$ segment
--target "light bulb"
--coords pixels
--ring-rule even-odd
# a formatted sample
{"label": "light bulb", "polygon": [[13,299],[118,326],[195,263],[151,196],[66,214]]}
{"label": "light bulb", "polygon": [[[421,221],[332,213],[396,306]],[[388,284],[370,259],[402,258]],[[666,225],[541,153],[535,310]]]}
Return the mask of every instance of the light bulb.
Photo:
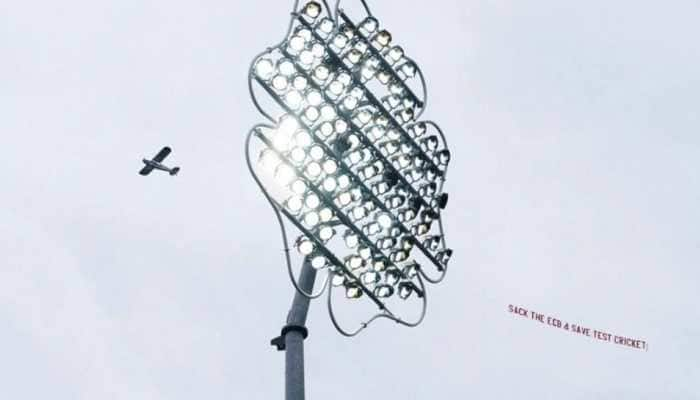
{"label": "light bulb", "polygon": [[354,284],[349,284],[346,289],[346,297],[350,299],[356,299],[361,297],[362,295],[362,291],[358,285]]}
{"label": "light bulb", "polygon": [[316,226],[320,222],[319,215],[314,211],[312,211],[305,214],[304,219],[304,223],[308,226],[312,228]]}
{"label": "light bulb", "polygon": [[374,32],[378,27],[378,21],[374,18],[372,17],[368,17],[361,23],[360,28],[365,35],[368,35]]}
{"label": "light bulb", "polygon": [[303,203],[301,197],[297,196],[291,196],[287,201],[287,207],[291,212],[296,214],[297,213],[303,208]]}
{"label": "light bulb", "polygon": [[410,109],[405,109],[401,111],[399,115],[399,120],[400,118],[401,122],[406,123],[414,119],[414,114],[413,109],[408,108]]}
{"label": "light bulb", "polygon": [[285,98],[286,102],[290,109],[294,110],[298,109],[301,104],[303,100],[303,99],[299,92],[295,90],[288,92]]}
{"label": "light bulb", "polygon": [[315,209],[320,205],[320,201],[319,197],[315,194],[311,193],[313,194],[310,194],[306,197],[305,202],[306,206],[311,209]]}
{"label": "light bulb", "polygon": [[299,36],[293,36],[289,41],[289,47],[296,52],[298,52],[305,48],[305,39]]}
{"label": "light bulb", "polygon": [[321,160],[324,156],[324,151],[322,147],[318,145],[313,145],[315,146],[312,146],[309,152],[309,154],[313,160]]}
{"label": "light bulb", "polygon": [[307,83],[308,83],[306,78],[302,76],[296,76],[294,79],[293,84],[294,88],[300,91],[302,91],[307,87]]}
{"label": "light bulb", "polygon": [[408,255],[407,252],[403,251],[395,251],[397,252],[393,252],[390,256],[391,261],[395,263],[399,263],[407,259]]}
{"label": "light bulb", "polygon": [[297,179],[299,180],[295,180],[291,185],[291,188],[294,193],[301,195],[301,194],[305,194],[307,190],[307,186],[304,182],[304,181]]}
{"label": "light bulb", "polygon": [[353,232],[349,230],[345,233],[344,237],[345,243],[348,248],[354,248],[358,246],[359,242],[358,236],[353,233]]}
{"label": "light bulb", "polygon": [[399,46],[395,46],[390,50],[389,55],[389,59],[390,59],[392,64],[393,64],[399,61],[403,58],[404,54],[404,50]]}
{"label": "light bulb", "polygon": [[371,80],[374,76],[376,72],[376,70],[371,67],[367,66],[366,66],[361,69],[361,74],[365,81]]}
{"label": "light bulb", "polygon": [[341,205],[342,206],[346,206],[350,204],[352,200],[352,199],[349,193],[345,192],[343,193],[342,193],[338,196],[338,200]]}
{"label": "light bulb", "polygon": [[364,260],[360,257],[355,255],[351,255],[351,256],[346,257],[345,262],[346,266],[351,269],[353,270],[358,269],[364,264]]}
{"label": "light bulb", "polygon": [[404,64],[401,70],[403,73],[407,78],[411,78],[415,76],[417,71],[415,64],[409,62],[409,63]]}
{"label": "light bulb", "polygon": [[391,79],[392,75],[389,72],[382,70],[377,74],[377,78],[383,85],[387,85]]}
{"label": "light bulb", "polygon": [[413,287],[412,283],[408,282],[401,282],[399,285],[399,297],[402,299],[408,299],[413,292]]}
{"label": "light bulb", "polygon": [[356,207],[352,210],[352,216],[355,221],[358,221],[362,219],[366,216],[366,211],[364,207],[360,206]]}
{"label": "light bulb", "polygon": [[392,217],[387,213],[382,213],[378,215],[377,220],[379,224],[383,229],[387,229],[391,227],[393,223],[392,221]]}
{"label": "light bulb", "polygon": [[391,95],[389,96],[388,96],[384,99],[391,109],[398,107],[401,102],[401,98],[395,95]]}
{"label": "light bulb", "polygon": [[290,76],[290,75],[294,74],[295,70],[294,64],[290,61],[286,59],[284,59],[279,62],[278,67],[280,72],[284,75]]}
{"label": "light bulb", "polygon": [[364,226],[363,231],[364,233],[369,236],[373,236],[379,233],[381,229],[380,225],[377,223],[372,222]]}
{"label": "light bulb", "polygon": [[322,222],[329,222],[333,217],[333,213],[331,209],[329,208],[325,208],[321,210],[320,209],[319,214],[320,218]]}
{"label": "light bulb", "polygon": [[395,245],[396,241],[393,237],[383,238],[378,244],[378,247],[381,249],[386,250],[391,248]]}
{"label": "light bulb", "polygon": [[301,163],[305,160],[306,156],[306,154],[303,149],[299,147],[294,147],[296,148],[293,148],[290,155],[291,155],[292,160],[296,162],[297,164]]}
{"label": "light bulb", "polygon": [[367,180],[373,178],[377,173],[377,172],[376,168],[372,165],[365,167],[362,171],[363,178]]}
{"label": "light bulb", "polygon": [[357,107],[358,103],[358,99],[353,96],[346,96],[343,102],[344,107],[348,110],[353,110]]}
{"label": "light bulb", "polygon": [[348,155],[348,160],[351,165],[353,165],[357,164],[362,160],[362,156],[361,152],[357,151],[353,152]]}
{"label": "light bulb", "polygon": [[327,265],[327,260],[325,257],[321,256],[316,256],[311,260],[311,264],[313,268],[317,269],[321,269]]}
{"label": "light bulb", "polygon": [[420,265],[414,262],[408,265],[407,265],[403,268],[403,272],[405,276],[411,279],[415,278],[418,274],[418,270],[420,269]]}
{"label": "light bulb", "polygon": [[392,39],[392,35],[387,31],[383,30],[377,34],[375,38],[375,42],[382,48],[387,46],[391,43]]}
{"label": "light bulb", "polygon": [[324,227],[319,230],[319,238],[324,241],[324,242],[329,240],[334,236],[335,232],[333,228],[329,227]]}
{"label": "light bulb", "polygon": [[412,232],[414,236],[421,236],[425,234],[429,231],[430,227],[428,224],[422,223],[418,225],[417,225],[412,228]]}
{"label": "light bulb", "polygon": [[321,126],[319,130],[322,136],[327,137],[331,136],[334,132],[333,124],[329,122],[324,122]]}
{"label": "light bulb", "polygon": [[389,85],[389,91],[394,94],[399,95],[404,95],[404,90],[405,92],[404,86],[399,83],[395,80],[392,80]]}
{"label": "light bulb", "polygon": [[312,32],[308,29],[300,26],[297,30],[296,34],[301,37],[304,38],[307,42],[311,40],[313,35],[312,36]]}
{"label": "light bulb", "polygon": [[349,187],[351,182],[348,176],[346,175],[342,175],[338,177],[338,184],[341,189],[345,189]]}
{"label": "light bulb", "polygon": [[329,105],[324,105],[321,109],[321,115],[324,120],[331,120],[335,118],[336,116],[335,108]]}
{"label": "light bulb", "polygon": [[310,1],[312,2],[307,3],[303,10],[303,13],[309,17],[313,19],[317,18],[320,14],[322,9],[321,10],[321,6],[318,2],[314,1]]}
{"label": "light bulb", "polygon": [[383,298],[387,298],[391,296],[394,292],[394,290],[392,286],[386,285],[380,285],[375,288],[375,295],[378,297]]}
{"label": "light bulb", "polygon": [[437,163],[443,166],[444,166],[448,165],[449,161],[450,161],[451,157],[450,151],[446,149],[439,152],[436,157],[437,161]]}
{"label": "light bulb", "polygon": [[423,245],[431,251],[436,251],[439,249],[441,242],[441,236],[435,235],[437,236],[433,236],[429,237],[425,240]]}
{"label": "light bulb", "polygon": [[380,272],[385,270],[386,266],[386,264],[384,260],[380,258],[374,260],[372,266],[375,271]]}
{"label": "light bulb", "polygon": [[438,140],[436,136],[431,136],[427,138],[422,140],[421,141],[421,147],[426,151],[431,152],[435,150],[438,146]]}
{"label": "light bulb", "polygon": [[329,89],[330,92],[335,95],[338,96],[343,93],[344,87],[343,83],[337,80],[335,80],[330,84]]}
{"label": "light bulb", "polygon": [[358,253],[362,259],[367,260],[369,260],[371,257],[371,250],[367,247],[361,247],[358,251]]}
{"label": "light bulb", "polygon": [[299,60],[302,64],[307,65],[313,64],[312,63],[314,59],[314,56],[312,52],[308,50],[304,50],[300,53],[299,58]]}
{"label": "light bulb", "polygon": [[286,77],[282,75],[277,75],[272,81],[272,83],[273,87],[279,91],[281,91],[287,88],[288,86],[288,81]]}
{"label": "light bulb", "polygon": [[427,125],[422,122],[420,122],[416,124],[411,127],[410,132],[414,138],[418,138],[422,136],[426,133],[427,129]]}
{"label": "light bulb", "polygon": [[307,101],[310,105],[314,106],[318,106],[322,103],[323,99],[321,94],[317,91],[315,90],[311,90],[307,95]]}
{"label": "light bulb", "polygon": [[368,285],[372,285],[378,283],[381,279],[379,274],[373,271],[369,271],[363,274],[362,274],[361,278],[364,284]]}
{"label": "light bulb", "polygon": [[314,77],[323,82],[329,78],[330,72],[328,68],[324,65],[319,65],[314,71]]}
{"label": "light bulb", "polygon": [[382,126],[376,125],[370,129],[370,137],[373,141],[377,141],[384,137],[386,130],[387,129]]}
{"label": "light bulb", "polygon": [[335,128],[337,133],[341,134],[346,132],[348,128],[348,126],[347,122],[341,119],[338,119],[335,124]]}
{"label": "light bulb", "polygon": [[337,164],[334,160],[330,159],[327,159],[323,164],[323,169],[326,174],[330,175],[334,174],[337,170],[338,168]]}
{"label": "light bulb", "polygon": [[306,256],[310,254],[314,251],[314,246],[312,242],[304,236],[300,236],[297,240],[296,246],[299,253],[302,255]]}
{"label": "light bulb", "polygon": [[322,169],[320,165],[316,162],[312,162],[307,165],[306,171],[310,177],[315,178],[317,178],[321,173]]}
{"label": "light bulb", "polygon": [[325,47],[319,43],[315,43],[311,48],[311,52],[315,58],[319,59],[324,57],[325,53]]}
{"label": "light bulb", "polygon": [[308,108],[307,108],[305,112],[305,116],[308,120],[313,122],[317,120],[318,119],[320,115],[319,111],[316,107],[312,106]]}
{"label": "light bulb", "polygon": [[337,183],[335,179],[331,177],[329,177],[324,180],[323,185],[324,190],[328,192],[334,192],[337,187]]}
{"label": "light bulb", "polygon": [[341,274],[333,274],[333,276],[331,280],[331,284],[335,287],[337,287],[342,286],[345,282],[345,277]]}
{"label": "light bulb", "polygon": [[333,40],[333,44],[340,50],[341,50],[346,46],[348,42],[347,38],[344,34],[340,33],[342,34],[337,34]]}
{"label": "light bulb", "polygon": [[274,66],[271,60],[266,58],[264,58],[259,60],[256,64],[255,69],[257,75],[261,78],[265,80],[271,78],[274,72]]}
{"label": "light bulb", "polygon": [[333,21],[328,18],[324,18],[319,24],[319,30],[324,33],[327,34],[331,33],[333,31],[334,25]]}
{"label": "light bulb", "polygon": [[399,281],[401,277],[401,275],[400,271],[395,268],[391,268],[386,271],[385,276],[385,281],[388,285],[393,286],[395,286]]}
{"label": "light bulb", "polygon": [[360,61],[362,57],[362,53],[356,49],[352,49],[348,53],[347,57],[351,64],[356,64]]}
{"label": "light bulb", "polygon": [[365,125],[370,122],[372,118],[372,114],[368,111],[367,110],[363,110],[358,113],[356,117],[360,121],[362,125]]}

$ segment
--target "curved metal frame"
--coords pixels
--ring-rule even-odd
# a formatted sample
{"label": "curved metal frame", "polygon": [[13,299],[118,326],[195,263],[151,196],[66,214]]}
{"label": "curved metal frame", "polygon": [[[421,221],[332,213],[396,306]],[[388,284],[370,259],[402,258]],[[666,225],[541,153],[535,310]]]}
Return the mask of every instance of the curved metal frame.
{"label": "curved metal frame", "polygon": [[[438,283],[443,280],[447,272],[447,263],[443,268],[439,277],[435,278],[428,276],[422,268],[418,268],[416,278],[420,287],[414,287],[422,301],[422,306],[420,317],[414,322],[408,322],[398,317],[388,309],[384,303],[373,298],[381,310],[367,321],[361,323],[359,328],[354,331],[345,330],[340,325],[333,310],[332,299],[333,285],[328,283],[336,273],[326,268],[328,272],[321,288],[317,293],[308,293],[300,288],[298,281],[291,264],[290,249],[283,214],[289,218],[284,209],[270,194],[258,176],[251,161],[250,152],[251,139],[260,128],[275,129],[275,125],[263,124],[258,124],[251,129],[246,138],[245,144],[246,162],[251,174],[275,213],[280,228],[288,274],[296,291],[307,298],[312,299],[319,298],[327,288],[327,306],[331,320],[336,329],[344,336],[351,337],[358,334],[376,320],[386,318],[404,326],[415,327],[423,321],[427,308],[427,295],[424,280],[430,283]],[[278,121],[270,115],[262,106],[258,100],[253,86],[256,62],[266,54],[270,53],[277,49],[281,49],[288,39],[299,16],[298,11],[300,0],[295,0],[286,34],[284,38],[277,44],[267,48],[254,57],[248,69],[249,74],[248,85],[250,95],[256,109],[268,120],[274,124]],[[416,62],[404,54],[404,62],[399,65],[391,66],[392,71],[396,71],[406,63],[412,63],[416,70],[416,76],[419,78],[423,96],[420,100],[420,111],[412,118],[418,123],[428,105],[428,95],[426,82],[422,71]],[[340,6],[342,0],[337,0],[333,13],[326,0],[322,0],[328,16],[334,23],[334,33],[338,33],[340,16],[345,16]],[[437,221],[440,234],[442,238],[442,251],[447,249],[441,215],[438,214]],[[447,145],[443,132],[436,123],[431,121],[421,121],[436,129],[446,149]],[[348,271],[344,272],[355,278],[356,282],[366,293],[370,293],[361,280]],[[447,170],[446,166],[440,177],[439,192],[442,192]],[[360,0],[369,18],[373,16],[365,0]],[[324,252],[333,253],[322,245]],[[396,124],[401,129],[402,124]],[[387,54],[380,54],[382,58]],[[345,268],[342,264],[338,267]]]}
{"label": "curved metal frame", "polygon": [[376,314],[366,321],[361,323],[359,328],[355,331],[349,332],[342,328],[338,322],[332,307],[332,295],[333,285],[329,286],[327,298],[327,307],[332,323],[338,332],[347,337],[351,337],[355,336],[368,327],[373,322],[379,319],[384,318],[389,319],[399,324],[409,327],[416,327],[424,320],[427,310],[427,295],[424,284],[419,274],[418,279],[423,293],[422,297],[422,308],[420,316],[416,322],[407,322],[398,317],[394,316],[386,307],[382,312]]}

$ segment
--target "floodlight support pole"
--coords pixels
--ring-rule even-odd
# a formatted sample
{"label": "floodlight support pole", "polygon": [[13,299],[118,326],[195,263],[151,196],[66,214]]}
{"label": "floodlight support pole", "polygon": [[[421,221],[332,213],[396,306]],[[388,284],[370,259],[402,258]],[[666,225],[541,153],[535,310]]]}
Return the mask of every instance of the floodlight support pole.
{"label": "floodlight support pole", "polygon": [[[285,350],[285,400],[304,400],[305,396],[304,373],[304,352],[303,343],[309,332],[305,327],[310,301],[308,297],[296,291],[293,300],[287,319],[287,325],[283,327],[281,336],[271,341],[280,350]],[[303,263],[299,279],[299,288],[308,293],[312,293],[317,271],[312,267],[308,257]]]}

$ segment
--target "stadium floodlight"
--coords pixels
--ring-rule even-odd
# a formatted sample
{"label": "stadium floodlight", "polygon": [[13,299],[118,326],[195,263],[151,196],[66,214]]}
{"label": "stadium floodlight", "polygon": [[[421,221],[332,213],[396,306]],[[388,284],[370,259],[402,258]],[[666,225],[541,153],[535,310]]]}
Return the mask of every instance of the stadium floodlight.
{"label": "stadium floodlight", "polygon": [[[249,73],[249,88],[254,105],[269,122],[255,126],[246,138],[246,158],[251,174],[272,206],[280,224],[288,272],[296,292],[286,326],[273,344],[287,351],[287,398],[303,398],[303,340],[308,333],[304,325],[310,300],[327,293],[327,306],[332,323],[342,335],[354,336],[378,319],[386,318],[406,326],[416,326],[424,319],[426,308],[426,282],[437,283],[444,279],[452,252],[446,245],[440,212],[447,206],[448,197],[443,188],[451,155],[441,129],[434,122],[420,119],[427,105],[426,83],[420,68],[393,40],[392,34],[382,27],[365,2],[361,0],[363,17],[352,20],[338,0],[332,10],[326,2],[295,0],[287,35],[282,42],[265,50],[253,60]],[[374,310],[368,319],[350,330],[339,321],[334,293],[339,291],[351,302],[368,299]],[[396,310],[410,304],[417,304],[416,318],[408,319]],[[303,260],[300,274],[295,274],[291,260],[294,252]],[[314,294],[314,282],[318,273],[326,274],[322,287]],[[299,233],[289,245],[288,232],[289,226]]]}

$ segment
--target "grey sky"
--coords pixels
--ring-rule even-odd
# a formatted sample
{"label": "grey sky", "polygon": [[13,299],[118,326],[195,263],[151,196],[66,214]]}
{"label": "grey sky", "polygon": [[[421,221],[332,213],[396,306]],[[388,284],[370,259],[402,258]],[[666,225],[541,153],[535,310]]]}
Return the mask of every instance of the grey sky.
{"label": "grey sky", "polygon": [[[403,398],[700,399],[699,291],[700,229],[700,161],[698,1],[597,1],[373,1],[373,11],[424,70],[431,95],[426,117],[440,122],[454,153],[447,189],[451,195],[445,226],[455,254],[446,282],[431,288],[428,316],[421,327],[409,330],[383,321],[351,341],[335,333],[322,304],[312,304],[307,359],[310,399]],[[242,158],[244,133],[261,119],[247,96],[246,72],[253,55],[282,38],[292,1],[242,2],[27,0],[0,5],[0,183],[0,355],[0,399],[271,399],[283,395],[283,356],[267,344],[282,324],[293,290],[285,273],[275,220],[246,170]],[[647,340],[651,350],[641,352],[568,334],[507,314],[511,302],[587,326]],[[180,177],[138,177],[139,161],[166,143],[174,149],[171,160],[183,167]]]}

